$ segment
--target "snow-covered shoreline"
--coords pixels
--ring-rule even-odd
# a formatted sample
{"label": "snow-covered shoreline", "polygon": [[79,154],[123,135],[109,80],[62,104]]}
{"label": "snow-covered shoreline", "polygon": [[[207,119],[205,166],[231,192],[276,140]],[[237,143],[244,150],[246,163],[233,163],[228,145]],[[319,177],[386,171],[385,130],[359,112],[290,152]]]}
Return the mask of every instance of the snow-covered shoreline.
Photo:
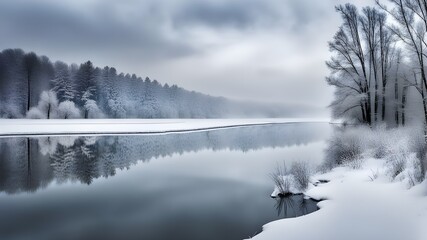
{"label": "snow-covered shoreline", "polygon": [[[263,231],[251,239],[264,240],[279,239],[283,238],[295,240],[330,239],[341,239],[352,240],[369,239],[406,240],[420,240],[425,239],[427,219],[427,212],[426,181],[408,190],[407,186],[401,182],[391,182],[384,173],[386,169],[386,161],[375,159],[367,159],[361,168],[356,170],[349,167],[339,167],[328,173],[314,176],[314,179],[325,179],[332,180],[328,183],[320,184],[316,187],[312,186],[305,194],[309,197],[316,199],[326,199],[318,203],[320,210],[310,214],[296,218],[278,220],[267,224],[263,227]],[[379,172],[378,178],[374,178],[375,171]]]}
{"label": "snow-covered shoreline", "polygon": [[103,134],[162,134],[183,132],[196,131],[201,131],[228,128],[274,124],[301,123],[328,123],[330,119],[287,118],[289,119],[282,118],[280,119],[46,119],[0,119],[0,137],[21,136],[56,135],[89,135],[93,134],[98,135]]}
{"label": "snow-covered shoreline", "polygon": [[[309,187],[304,193],[307,197],[323,201],[318,203],[320,210],[301,217],[278,220],[265,225],[262,232],[253,238],[259,240],[283,239],[304,240],[320,239],[341,240],[379,239],[396,240],[424,240],[427,233],[426,229],[427,219],[427,180],[425,176],[425,142],[422,129],[415,127],[393,129],[379,128],[372,129],[367,127],[360,126],[337,130],[329,141],[329,147],[326,151],[324,162],[317,173],[311,176]],[[323,184],[314,184],[321,180]],[[275,188],[273,195],[278,193]]]}

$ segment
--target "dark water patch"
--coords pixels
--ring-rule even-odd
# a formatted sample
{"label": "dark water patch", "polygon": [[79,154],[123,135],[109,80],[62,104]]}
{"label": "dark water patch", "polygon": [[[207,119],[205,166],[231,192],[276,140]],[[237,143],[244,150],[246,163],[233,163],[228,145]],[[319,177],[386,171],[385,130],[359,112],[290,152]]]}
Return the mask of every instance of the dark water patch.
{"label": "dark water patch", "polygon": [[291,218],[303,216],[319,210],[319,208],[317,205],[319,201],[309,198],[302,194],[291,194],[286,196],[282,196],[274,198],[276,202],[275,207],[277,211],[278,216],[282,218]]}

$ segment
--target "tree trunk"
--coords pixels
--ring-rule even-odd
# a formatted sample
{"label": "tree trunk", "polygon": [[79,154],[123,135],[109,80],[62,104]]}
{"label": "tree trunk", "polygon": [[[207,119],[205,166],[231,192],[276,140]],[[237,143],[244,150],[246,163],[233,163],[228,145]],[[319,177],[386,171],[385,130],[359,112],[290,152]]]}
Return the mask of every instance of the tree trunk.
{"label": "tree trunk", "polygon": [[[378,113],[379,107],[379,94],[378,96],[379,87],[378,82],[376,76],[374,79],[375,83],[374,102],[374,119],[375,125],[378,121],[378,119],[379,111]],[[377,74],[375,73],[374,73],[375,75]]]}
{"label": "tree trunk", "polygon": [[[425,89],[422,85],[421,88],[422,86],[422,92],[421,90],[423,102],[424,118],[425,118],[424,121],[424,126],[426,126],[427,122],[427,105],[426,105],[427,103],[425,97]],[[425,130],[423,131],[426,131],[426,127],[424,127]]]}
{"label": "tree trunk", "polygon": [[366,117],[366,116],[365,112],[366,114],[363,103],[361,101],[360,105],[362,114],[362,119],[365,124],[367,122]]}
{"label": "tree trunk", "polygon": [[27,138],[27,187],[30,188],[31,186],[31,142],[30,138]]}
{"label": "tree trunk", "polygon": [[31,73],[27,72],[27,112],[29,111],[31,104],[31,87],[30,78],[30,74]]}
{"label": "tree trunk", "polygon": [[394,89],[395,87],[394,91],[395,89],[394,97],[395,101],[394,105],[395,103],[395,118],[396,126],[399,126],[399,86],[397,77],[396,76],[395,82]]}
{"label": "tree trunk", "polygon": [[404,88],[403,86],[402,94],[401,107],[402,105],[401,110],[401,118],[402,126],[405,126],[406,122],[405,116],[406,100],[407,91],[408,87],[406,85]]}
{"label": "tree trunk", "polygon": [[385,113],[386,109],[385,102],[386,101],[385,94],[385,87],[383,87],[382,92],[382,109],[381,114],[382,112],[382,120],[384,123],[385,119]]}

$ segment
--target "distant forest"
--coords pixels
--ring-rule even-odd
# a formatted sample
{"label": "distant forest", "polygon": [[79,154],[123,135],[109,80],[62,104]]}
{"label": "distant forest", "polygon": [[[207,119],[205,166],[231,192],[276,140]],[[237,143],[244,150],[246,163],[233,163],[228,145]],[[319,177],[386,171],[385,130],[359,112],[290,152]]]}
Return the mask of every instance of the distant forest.
{"label": "distant forest", "polygon": [[144,79],[134,74],[119,73],[115,68],[107,66],[103,68],[95,67],[90,60],[79,65],[75,64],[70,65],[59,61],[52,63],[47,56],[39,56],[32,52],[27,53],[20,49],[5,49],[0,54],[0,118],[66,119],[71,118],[214,118],[236,116],[250,116],[277,117],[284,112],[277,109],[267,109],[261,105],[232,101],[222,97],[214,97],[196,92],[186,90],[175,85],[162,84],[147,77]]}

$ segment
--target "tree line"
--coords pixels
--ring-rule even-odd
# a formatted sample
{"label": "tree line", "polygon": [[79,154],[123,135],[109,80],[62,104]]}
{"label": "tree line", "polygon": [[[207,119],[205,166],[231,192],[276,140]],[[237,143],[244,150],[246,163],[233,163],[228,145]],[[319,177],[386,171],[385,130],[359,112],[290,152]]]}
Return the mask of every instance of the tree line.
{"label": "tree line", "polygon": [[41,119],[60,118],[64,119],[69,118],[205,118],[224,117],[230,115],[237,110],[243,113],[248,110],[247,106],[219,97],[214,97],[196,92],[186,90],[175,85],[162,84],[147,77],[143,79],[135,75],[120,73],[114,68],[107,66],[103,68],[95,67],[90,60],[79,65],[75,64],[69,65],[60,61],[52,63],[46,56],[39,56],[32,52],[26,53],[20,49],[7,49],[0,52],[0,118],[34,118]]}
{"label": "tree line", "polygon": [[389,0],[385,3],[376,0],[376,7],[365,7],[360,10],[352,4],[338,5],[336,9],[343,21],[329,45],[332,57],[325,63],[330,70],[330,74],[326,79],[328,84],[335,87],[335,98],[331,105],[333,117],[345,119],[347,122],[366,124],[371,126],[384,123],[390,126],[400,126],[414,121],[427,123],[427,104],[426,100],[427,82],[426,71],[427,43],[426,39],[427,27],[427,2],[423,0]]}

